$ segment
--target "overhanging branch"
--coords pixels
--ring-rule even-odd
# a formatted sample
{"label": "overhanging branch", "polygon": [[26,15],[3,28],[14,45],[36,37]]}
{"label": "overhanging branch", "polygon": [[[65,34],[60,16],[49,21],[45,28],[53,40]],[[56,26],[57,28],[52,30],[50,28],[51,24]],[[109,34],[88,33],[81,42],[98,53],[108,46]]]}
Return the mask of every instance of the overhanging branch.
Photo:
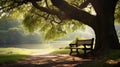
{"label": "overhanging branch", "polygon": [[33,6],[41,11],[54,15],[58,15],[58,11],[52,10],[48,8],[43,7],[39,6],[34,0],[31,2]]}
{"label": "overhanging branch", "polygon": [[89,3],[89,0],[87,0],[83,2],[79,7],[81,9],[85,8],[85,6],[86,8]]}
{"label": "overhanging branch", "polygon": [[55,6],[66,13],[64,14],[68,14],[66,15],[70,17],[73,19],[83,22],[83,23],[93,27],[95,20],[95,16],[92,15],[88,13],[73,6],[67,3],[66,1],[62,0],[51,0],[54,6]]}
{"label": "overhanging branch", "polygon": [[48,8],[50,7],[45,8],[47,7],[42,7],[37,3],[33,0],[31,2],[33,6],[41,11],[45,12],[52,15],[56,15],[60,20],[67,19],[69,19],[68,15],[67,17],[66,14],[64,12],[52,9]]}

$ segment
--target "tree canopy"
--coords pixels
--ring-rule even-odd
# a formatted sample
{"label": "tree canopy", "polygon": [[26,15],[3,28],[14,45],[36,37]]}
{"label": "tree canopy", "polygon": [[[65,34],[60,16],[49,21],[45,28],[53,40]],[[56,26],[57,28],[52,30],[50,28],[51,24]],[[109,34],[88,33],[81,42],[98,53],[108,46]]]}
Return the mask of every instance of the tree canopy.
{"label": "tree canopy", "polygon": [[[20,17],[24,18],[23,21],[23,23],[26,29],[30,32],[36,31],[40,30],[40,31],[44,32],[45,36],[45,39],[55,39],[65,35],[70,32],[72,32],[82,27],[83,28],[84,28],[83,23],[81,23],[78,21],[76,21],[80,19],[78,19],[70,18],[70,17],[66,15],[64,11],[60,10],[56,7],[54,5],[51,1],[52,0],[1,0],[0,3],[0,15],[2,16],[7,15],[11,16],[15,18],[17,17],[20,18]],[[83,4],[82,3],[86,0],[64,0],[66,1],[72,6],[79,10],[81,10],[82,7],[83,8],[85,9],[82,9],[84,11],[89,13],[93,15],[95,15],[95,12],[92,5],[87,2],[86,3],[85,5]],[[116,13],[115,15],[117,20],[118,20],[119,20],[120,14],[119,16],[120,12],[119,14],[120,10],[119,8],[120,6],[118,5],[117,5],[116,9]],[[91,22],[93,21],[88,20]],[[117,3],[119,4],[120,2]],[[83,7],[87,7],[85,8]],[[120,21],[118,21],[116,21],[118,22]]]}
{"label": "tree canopy", "polygon": [[0,15],[2,16],[7,15],[15,17],[21,16],[22,19],[24,16],[24,21],[23,23],[26,28],[27,29],[31,32],[36,31],[43,31],[45,35],[45,38],[48,39],[53,38],[51,39],[56,39],[56,37],[60,37],[79,28],[85,24],[93,28],[96,38],[95,50],[94,48],[96,55],[97,55],[101,53],[101,51],[108,51],[108,49],[115,48],[120,48],[120,47],[114,24],[114,21],[119,22],[120,20],[120,7],[119,9],[120,0],[1,0],[0,3]]}
{"label": "tree canopy", "polygon": [[[68,33],[70,32],[74,32],[76,30],[80,28],[84,28],[85,26],[81,23],[79,23],[79,21],[72,19],[70,19],[70,17],[65,16],[65,13],[57,8],[52,4],[50,0],[45,0],[39,1],[41,0],[35,0],[38,2],[36,3],[33,2],[35,1],[25,0],[5,0],[4,2],[4,0],[0,2],[1,4],[1,16],[5,15],[3,14],[9,15],[16,18],[16,17],[20,17],[21,14],[24,18],[23,23],[26,29],[30,32],[36,31],[40,30],[40,31],[44,32],[45,36],[46,41],[47,40],[54,39],[64,36]],[[83,1],[84,0],[67,0],[69,4],[76,6],[74,7],[79,7],[80,5]],[[89,7],[88,10],[85,11],[91,12],[90,11]],[[38,9],[37,7],[38,5],[39,7]],[[36,4],[36,6],[34,5]]]}

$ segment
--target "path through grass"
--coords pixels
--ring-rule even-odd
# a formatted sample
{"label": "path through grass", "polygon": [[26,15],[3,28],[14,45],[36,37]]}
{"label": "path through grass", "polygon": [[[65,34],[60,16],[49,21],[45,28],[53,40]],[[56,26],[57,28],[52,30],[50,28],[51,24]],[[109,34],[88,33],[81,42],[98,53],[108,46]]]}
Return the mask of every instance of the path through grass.
{"label": "path through grass", "polygon": [[[51,49],[53,50],[49,49],[31,49],[17,48],[0,48],[0,64],[8,63],[12,63],[22,59],[24,59],[30,55],[37,55],[35,56],[32,57],[37,57],[38,54],[38,56],[42,56],[42,54],[47,54],[51,52],[53,52],[50,54],[54,54],[52,55],[57,56],[57,54],[63,55],[62,54],[64,55],[65,54],[69,56],[68,53],[69,55],[70,50],[68,49]],[[87,66],[86,63],[79,64],[77,65],[78,67],[82,65],[84,67],[114,67],[114,64],[120,63],[120,50],[111,50],[110,54],[106,57],[101,57],[101,59],[97,61],[87,63]],[[35,59],[37,60],[41,61],[38,59],[41,57]],[[46,60],[44,58],[46,57],[43,57],[43,60]],[[49,56],[48,54],[47,58]],[[53,60],[51,59],[50,59],[48,60]],[[56,59],[58,59],[57,57]]]}
{"label": "path through grass", "polygon": [[40,54],[38,55],[42,54],[40,55],[45,54],[46,54],[50,52],[51,51],[53,50],[47,49],[31,49],[19,48],[9,47],[7,48],[0,48],[0,64],[8,63],[12,63],[17,61],[20,60],[24,59],[29,56],[31,55],[35,55]]}

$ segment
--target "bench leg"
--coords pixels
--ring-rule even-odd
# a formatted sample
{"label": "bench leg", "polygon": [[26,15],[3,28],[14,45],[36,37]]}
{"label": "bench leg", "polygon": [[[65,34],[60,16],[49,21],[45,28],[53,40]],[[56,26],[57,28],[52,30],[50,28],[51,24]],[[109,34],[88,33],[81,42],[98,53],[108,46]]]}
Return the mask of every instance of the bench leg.
{"label": "bench leg", "polygon": [[70,54],[69,52],[70,56],[73,52],[72,48],[71,50],[70,48]]}
{"label": "bench leg", "polygon": [[76,51],[77,55],[79,55],[79,52],[77,48]]}
{"label": "bench leg", "polygon": [[73,53],[71,52],[68,54],[71,55]]}
{"label": "bench leg", "polygon": [[73,51],[73,49],[70,49],[70,51],[69,55],[72,55],[72,53],[76,53],[76,55],[79,55],[80,54],[77,48],[76,51]]}

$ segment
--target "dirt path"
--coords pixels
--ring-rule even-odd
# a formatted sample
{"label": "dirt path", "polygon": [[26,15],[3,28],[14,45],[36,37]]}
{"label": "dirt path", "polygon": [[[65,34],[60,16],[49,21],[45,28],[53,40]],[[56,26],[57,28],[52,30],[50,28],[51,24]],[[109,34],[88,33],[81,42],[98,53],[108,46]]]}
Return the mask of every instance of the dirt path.
{"label": "dirt path", "polygon": [[43,53],[45,54],[37,53],[33,54],[25,59],[26,60],[17,61],[19,62],[11,64],[0,66],[1,67],[73,67],[79,65],[77,64],[81,64],[85,62],[89,62],[92,60],[88,59],[84,59],[76,57],[71,56],[67,54],[58,54],[54,55],[48,54],[53,51],[49,51],[47,52]]}

